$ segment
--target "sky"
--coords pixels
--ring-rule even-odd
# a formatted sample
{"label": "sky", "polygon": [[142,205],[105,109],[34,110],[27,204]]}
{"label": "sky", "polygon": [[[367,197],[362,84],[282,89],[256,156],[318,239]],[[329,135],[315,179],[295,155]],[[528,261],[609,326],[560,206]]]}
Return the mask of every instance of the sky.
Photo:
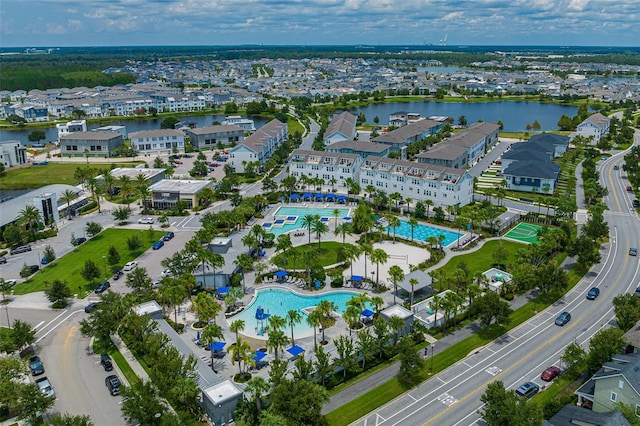
{"label": "sky", "polygon": [[606,46],[640,46],[640,0],[327,0],[0,0],[0,47],[130,46],[165,45],[232,45],[253,44],[276,45],[440,45],[446,36],[446,46],[491,45]]}

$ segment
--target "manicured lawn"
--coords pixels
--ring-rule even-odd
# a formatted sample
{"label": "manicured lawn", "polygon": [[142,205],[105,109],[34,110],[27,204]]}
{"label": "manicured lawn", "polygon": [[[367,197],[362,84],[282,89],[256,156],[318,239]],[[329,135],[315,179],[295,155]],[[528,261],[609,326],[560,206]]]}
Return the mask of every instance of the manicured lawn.
{"label": "manicured lawn", "polygon": [[[122,229],[107,229],[44,268],[38,272],[27,281],[15,286],[15,294],[23,294],[45,290],[45,282],[51,282],[56,279],[67,281],[73,295],[80,291],[81,294],[94,290],[99,279],[92,283],[87,282],[80,274],[86,260],[90,259],[94,261],[99,268],[104,272],[105,262],[102,256],[108,256],[108,251],[111,245],[116,248],[121,258],[119,264],[121,266],[137,257],[145,251],[164,234],[164,231],[153,231],[153,240],[150,241],[148,228],[144,230]],[[143,247],[131,253],[127,246],[127,238],[137,234],[143,243]],[[111,268],[107,265],[108,271],[108,279],[111,275]]]}
{"label": "manicured lawn", "polygon": [[511,241],[501,240],[503,241],[495,240],[486,242],[481,249],[472,253],[462,255],[451,258],[441,269],[448,274],[452,274],[461,262],[464,262],[467,270],[471,275],[477,271],[483,272],[491,268],[495,262],[493,258],[493,254],[498,246],[502,244],[509,254],[506,261],[507,266],[515,262],[515,254],[518,249],[526,248],[527,245]]}
{"label": "manicured lawn", "polygon": [[[92,164],[68,163],[56,163],[55,160],[51,160],[48,165],[36,166],[28,166],[16,168],[11,168],[6,170],[6,175],[0,179],[0,190],[31,189],[40,187],[51,184],[64,184],[75,185],[78,183],[74,175],[75,171],[77,167],[87,167],[91,169],[100,169],[109,168],[112,164]],[[135,167],[136,163],[117,163],[115,167]]]}
{"label": "manicured lawn", "polygon": [[[306,268],[304,261],[302,259],[302,252],[309,249],[318,255],[316,258],[320,266],[326,266],[338,263],[338,250],[342,247],[342,243],[333,241],[321,241],[320,246],[320,251],[318,251],[318,245],[317,240],[313,243],[313,236],[311,245],[307,244],[290,249],[287,253],[287,267],[293,268],[294,258],[293,252],[295,255],[295,269],[301,269]],[[283,257],[281,253],[273,259],[273,263],[283,268]]]}
{"label": "manicured lawn", "polygon": [[106,351],[97,339],[94,342],[93,347],[94,353],[105,353],[109,354],[120,370],[127,380],[130,385],[140,381],[140,379],[135,373],[113,342],[109,340]]}

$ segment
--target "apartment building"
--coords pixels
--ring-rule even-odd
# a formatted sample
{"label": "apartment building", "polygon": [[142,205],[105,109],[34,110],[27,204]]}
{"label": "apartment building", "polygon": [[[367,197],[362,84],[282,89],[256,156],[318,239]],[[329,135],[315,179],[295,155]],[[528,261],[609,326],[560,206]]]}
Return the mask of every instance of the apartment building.
{"label": "apartment building", "polygon": [[411,124],[406,125],[374,138],[372,142],[385,144],[390,146],[390,152],[400,152],[403,159],[406,158],[405,150],[408,145],[415,142],[437,134],[443,128],[444,123],[439,122],[427,119],[423,119]]}
{"label": "apartment building", "polygon": [[592,143],[597,144],[603,136],[605,136],[609,131],[611,119],[600,113],[594,113],[577,126],[576,135],[582,136],[586,138],[592,138]]}
{"label": "apartment building", "polygon": [[186,133],[190,140],[191,145],[197,150],[208,149],[214,149],[219,144],[226,146],[242,141],[244,138],[244,131],[241,127],[233,125],[215,125],[198,128],[188,129]]}
{"label": "apartment building", "polygon": [[335,187],[342,192],[348,192],[344,181],[349,178],[357,181],[359,176],[359,170],[363,160],[361,156],[355,154],[297,149],[293,151],[289,165],[289,174],[299,179],[302,175],[312,178],[322,178],[327,185],[335,179]]}
{"label": "apartment building", "polygon": [[87,132],[76,132],[64,135],[60,137],[60,145],[61,155],[83,155],[99,157],[110,157],[124,143],[124,139],[120,133],[111,132],[89,131]]}
{"label": "apartment building", "polygon": [[185,136],[183,131],[171,129],[161,129],[157,130],[147,130],[131,133],[130,138],[131,146],[137,151],[142,154],[154,154],[159,155],[165,153],[172,153],[175,149],[179,152],[184,152],[184,142]]}
{"label": "apartment building", "polygon": [[365,141],[344,140],[346,141],[337,142],[327,146],[324,151],[329,152],[351,154],[355,154],[365,158],[369,156],[384,157],[388,157],[390,148],[389,145]]}
{"label": "apartment building", "polygon": [[350,141],[354,140],[356,133],[356,116],[346,111],[333,116],[324,134],[324,145],[330,145],[334,143],[345,141]]}
{"label": "apartment building", "polygon": [[288,128],[286,124],[281,122],[277,119],[273,119],[262,127],[232,148],[229,153],[229,164],[237,173],[244,173],[246,163],[253,163],[258,162],[260,167],[263,167],[267,160],[272,156],[275,151],[288,137]]}

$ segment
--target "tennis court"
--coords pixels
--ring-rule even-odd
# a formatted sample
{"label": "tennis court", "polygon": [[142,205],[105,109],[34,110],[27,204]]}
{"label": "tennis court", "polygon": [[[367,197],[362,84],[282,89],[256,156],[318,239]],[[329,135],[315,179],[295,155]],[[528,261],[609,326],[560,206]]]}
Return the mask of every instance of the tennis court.
{"label": "tennis court", "polygon": [[505,237],[518,241],[528,243],[532,243],[539,244],[538,231],[542,229],[542,227],[537,225],[522,222],[505,234]]}

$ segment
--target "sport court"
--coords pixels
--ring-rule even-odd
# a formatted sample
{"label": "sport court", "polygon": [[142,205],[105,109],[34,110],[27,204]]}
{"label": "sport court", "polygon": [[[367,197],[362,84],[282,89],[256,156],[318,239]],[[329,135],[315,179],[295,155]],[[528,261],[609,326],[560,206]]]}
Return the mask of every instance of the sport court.
{"label": "sport court", "polygon": [[522,222],[505,234],[505,237],[511,239],[522,242],[532,244],[530,243],[539,244],[538,232],[543,227],[536,225]]}

